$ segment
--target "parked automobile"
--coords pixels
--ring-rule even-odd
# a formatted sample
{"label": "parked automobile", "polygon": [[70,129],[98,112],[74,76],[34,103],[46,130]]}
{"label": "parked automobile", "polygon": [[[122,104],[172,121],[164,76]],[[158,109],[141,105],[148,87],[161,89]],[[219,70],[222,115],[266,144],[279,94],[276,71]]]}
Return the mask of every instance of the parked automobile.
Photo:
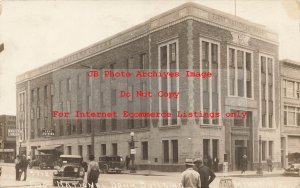
{"label": "parked automobile", "polygon": [[113,155],[111,156],[103,156],[99,157],[99,164],[100,170],[104,173],[110,173],[112,172],[117,173],[121,173],[124,169],[124,161],[122,157],[120,156]]}
{"label": "parked automobile", "polygon": [[57,159],[54,155],[50,154],[38,154],[40,155],[36,155],[36,159],[32,160],[31,161],[29,164],[29,168],[38,167],[41,169],[44,169],[50,167],[48,168],[54,169],[54,166],[58,165],[57,164],[57,160],[55,159]]}
{"label": "parked automobile", "polygon": [[300,176],[300,163],[293,163],[295,164],[291,164],[288,168],[285,169],[284,174],[286,176]]}
{"label": "parked automobile", "polygon": [[60,159],[60,164],[57,168],[53,173],[53,185],[55,186],[64,184],[71,185],[82,185],[84,178],[85,173],[84,169],[82,165],[82,157],[78,155],[61,155],[59,161]]}

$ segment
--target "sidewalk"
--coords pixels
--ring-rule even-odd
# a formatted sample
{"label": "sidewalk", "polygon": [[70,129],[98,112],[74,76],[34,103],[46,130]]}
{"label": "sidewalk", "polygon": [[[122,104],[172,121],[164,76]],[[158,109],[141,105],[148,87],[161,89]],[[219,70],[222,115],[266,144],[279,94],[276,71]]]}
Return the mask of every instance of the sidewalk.
{"label": "sidewalk", "polygon": [[[256,171],[246,171],[246,173],[245,174],[241,174],[241,171],[231,171],[227,173],[225,173],[219,172],[215,173],[217,177],[243,177],[247,178],[256,177],[264,177],[279,176],[283,174],[284,170],[282,169],[280,170],[273,170],[273,172],[271,172],[263,171],[263,176],[260,176],[256,174]],[[130,171],[128,170],[126,170],[121,173],[126,174],[135,175],[154,176],[181,176],[181,172],[163,172],[157,171],[141,170],[137,170],[137,172],[135,173],[130,173]]]}

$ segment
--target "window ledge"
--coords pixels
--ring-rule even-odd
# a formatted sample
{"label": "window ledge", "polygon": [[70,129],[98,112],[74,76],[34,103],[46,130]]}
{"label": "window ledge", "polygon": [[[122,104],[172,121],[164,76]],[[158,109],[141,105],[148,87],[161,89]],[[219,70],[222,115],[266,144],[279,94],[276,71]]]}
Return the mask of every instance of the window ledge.
{"label": "window ledge", "polygon": [[164,126],[158,126],[159,129],[177,129],[181,127],[180,125],[168,125]]}
{"label": "window ledge", "polygon": [[206,125],[201,124],[200,127],[201,128],[216,128],[221,129],[223,127],[225,127],[221,125],[209,124],[204,124]]}

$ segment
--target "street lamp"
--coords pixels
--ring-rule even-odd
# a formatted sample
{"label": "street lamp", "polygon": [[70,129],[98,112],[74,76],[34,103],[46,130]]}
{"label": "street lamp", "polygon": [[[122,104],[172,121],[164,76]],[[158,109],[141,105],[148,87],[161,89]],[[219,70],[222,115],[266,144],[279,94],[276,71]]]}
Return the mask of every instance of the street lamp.
{"label": "street lamp", "polygon": [[136,173],[135,167],[134,165],[135,153],[134,138],[134,132],[131,132],[130,134],[131,138],[130,145],[130,156],[132,164],[130,169],[130,173]]}
{"label": "street lamp", "polygon": [[263,175],[262,167],[261,160],[261,150],[262,148],[261,147],[262,143],[261,138],[261,134],[259,137],[259,166],[258,166],[256,174],[261,175]]}

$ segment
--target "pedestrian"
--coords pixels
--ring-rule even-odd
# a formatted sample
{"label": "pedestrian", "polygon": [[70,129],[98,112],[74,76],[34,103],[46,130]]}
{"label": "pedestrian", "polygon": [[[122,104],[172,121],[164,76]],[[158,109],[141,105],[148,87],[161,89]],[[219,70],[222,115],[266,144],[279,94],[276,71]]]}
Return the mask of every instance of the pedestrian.
{"label": "pedestrian", "polygon": [[82,162],[82,167],[83,167],[85,172],[87,172],[88,166],[87,162],[83,161]]}
{"label": "pedestrian", "polygon": [[194,169],[194,164],[192,159],[186,159],[185,163],[186,167],[186,170],[182,173],[182,177],[181,182],[183,188],[202,188],[201,185],[201,181],[199,173],[195,170]]}
{"label": "pedestrian", "polygon": [[212,159],[210,155],[208,155],[207,161],[207,165],[210,169],[211,171],[212,169],[212,163],[213,163]]}
{"label": "pedestrian", "polygon": [[206,154],[203,159],[203,164],[206,166],[208,166],[208,158]]}
{"label": "pedestrian", "polygon": [[241,159],[241,174],[245,173],[246,169],[247,171],[248,160],[246,155],[243,155]]}
{"label": "pedestrian", "polygon": [[272,172],[273,166],[272,160],[271,157],[268,157],[267,160],[268,172]]}
{"label": "pedestrian", "polygon": [[216,157],[215,156],[213,160],[214,172],[218,172],[219,159]]}
{"label": "pedestrian", "polygon": [[194,161],[194,163],[198,170],[199,175],[200,173],[201,184],[201,188],[209,188],[210,183],[214,180],[216,176],[212,170],[203,164],[202,160],[200,158],[196,158]]}
{"label": "pedestrian", "polygon": [[29,159],[27,159],[25,155],[22,155],[20,158],[20,175],[19,173],[20,181],[23,173],[24,173],[23,181],[26,181],[27,175],[27,170],[29,163]]}
{"label": "pedestrian", "polygon": [[20,157],[21,156],[17,155],[15,161],[15,165],[16,177],[16,181],[20,181],[20,171],[19,173],[20,169]]}
{"label": "pedestrian", "polygon": [[128,154],[125,159],[125,163],[127,171],[129,168],[129,164],[131,159],[130,158]]}
{"label": "pedestrian", "polygon": [[89,158],[90,161],[88,165],[87,174],[87,188],[95,188],[98,186],[96,185],[98,182],[99,175],[100,173],[100,169],[98,163],[93,159],[95,159],[94,155],[90,155]]}

